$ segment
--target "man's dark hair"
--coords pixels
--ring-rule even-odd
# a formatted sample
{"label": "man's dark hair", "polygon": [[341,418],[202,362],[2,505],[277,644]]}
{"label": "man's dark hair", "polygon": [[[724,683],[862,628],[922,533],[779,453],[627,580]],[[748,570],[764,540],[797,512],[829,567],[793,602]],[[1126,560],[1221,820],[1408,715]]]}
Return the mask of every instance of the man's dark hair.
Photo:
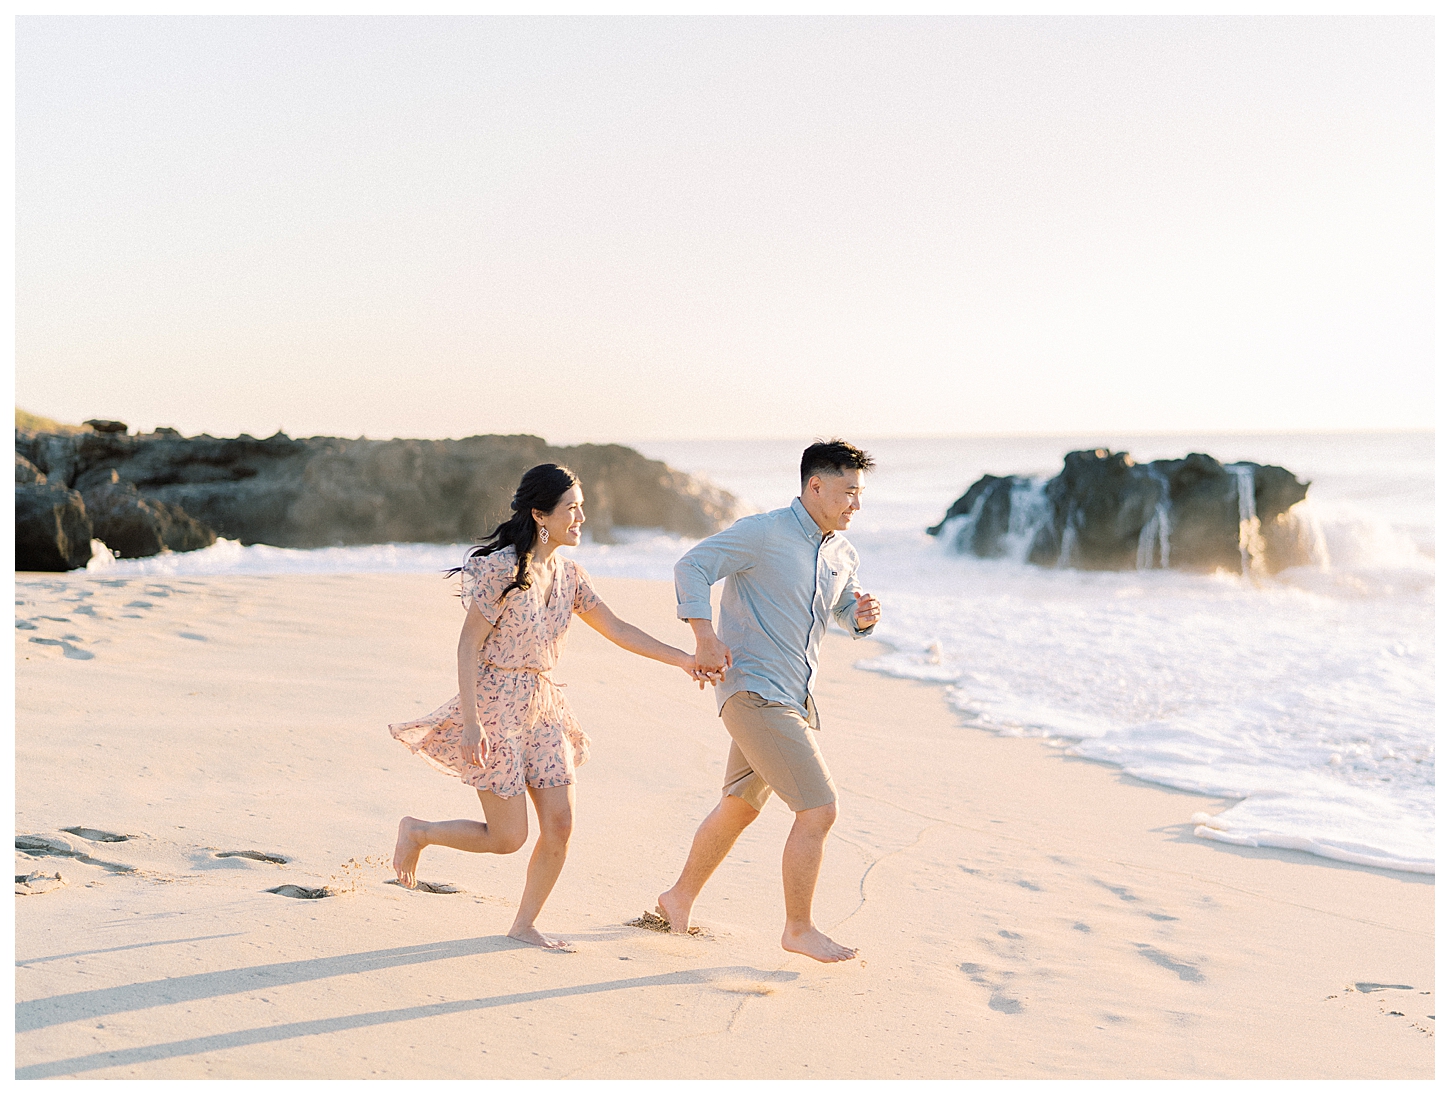
{"label": "man's dark hair", "polygon": [[863,450],[837,438],[829,441],[818,440],[804,450],[800,466],[802,487],[808,482],[811,476],[826,473],[839,475],[850,469],[869,471],[876,466],[873,458]]}

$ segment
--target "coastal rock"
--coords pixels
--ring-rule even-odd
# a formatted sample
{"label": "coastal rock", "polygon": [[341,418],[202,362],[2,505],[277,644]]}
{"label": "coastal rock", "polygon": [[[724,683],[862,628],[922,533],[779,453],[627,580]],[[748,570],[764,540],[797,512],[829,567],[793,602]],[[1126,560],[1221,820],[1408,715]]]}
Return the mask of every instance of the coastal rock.
{"label": "coastal rock", "polygon": [[126,423],[114,420],[94,419],[84,420],[84,425],[91,427],[95,432],[109,434],[118,433],[122,434],[126,433],[128,428]]}
{"label": "coastal rock", "polygon": [[38,482],[16,484],[15,492],[15,570],[20,571],[64,571],[85,566],[91,555],[92,526],[80,494],[59,484]]}
{"label": "coastal rock", "polygon": [[295,548],[394,542],[466,542],[484,535],[508,516],[511,494],[524,470],[550,460],[570,466],[580,475],[587,502],[589,535],[608,543],[616,526],[659,528],[685,536],[707,536],[739,515],[734,496],[620,445],[552,446],[530,435],[482,436],[447,441],[320,438],[184,437],[169,429],[143,435],[89,431],[68,436],[17,429],[17,452],[48,477],[88,492],[125,485],[136,490],[133,513],[145,503],[165,504],[176,522],[192,521],[208,535]]}
{"label": "coastal rock", "polygon": [[16,465],[16,484],[35,483],[45,484],[47,480],[45,473],[41,472],[32,462],[17,452],[15,457]]}
{"label": "coastal rock", "polygon": [[50,484],[70,487],[79,467],[79,457],[76,434],[64,433],[41,433],[20,429],[16,429],[16,452],[44,474]]}
{"label": "coastal rock", "polygon": [[189,551],[211,546],[217,539],[215,531],[190,516],[180,507],[142,496],[133,485],[120,480],[117,471],[108,468],[100,475],[87,471],[78,481],[95,536],[122,558],[152,557],[164,550]]}
{"label": "coastal rock", "polygon": [[940,524],[926,531],[933,535],[949,534],[955,550],[989,559],[1017,552],[1036,565],[1115,570],[1168,567],[1198,571],[1226,570],[1265,574],[1316,561],[1320,549],[1313,529],[1293,507],[1307,496],[1308,486],[1282,467],[1245,463],[1226,465],[1203,453],[1138,465],[1128,453],[1099,449],[1067,453],[1062,471],[1044,484],[1019,476],[984,476],[953,504]]}
{"label": "coastal rock", "polygon": [[1014,491],[1020,492],[1023,486],[1030,484],[1030,480],[1017,476],[984,475],[950,507],[941,522],[926,531],[935,537],[954,518],[972,516],[972,521],[959,523],[954,543],[956,550],[985,558],[998,558],[1010,553],[1009,540],[1012,530],[1012,500]]}

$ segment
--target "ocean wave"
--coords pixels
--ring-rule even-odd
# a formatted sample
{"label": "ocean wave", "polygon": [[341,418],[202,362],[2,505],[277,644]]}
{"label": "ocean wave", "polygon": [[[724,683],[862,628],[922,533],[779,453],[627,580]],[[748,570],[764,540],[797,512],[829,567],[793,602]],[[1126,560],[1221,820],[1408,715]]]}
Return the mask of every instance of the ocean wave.
{"label": "ocean wave", "polygon": [[932,594],[922,594],[912,566],[878,589],[889,611],[875,635],[892,649],[858,667],[890,675],[942,684],[965,725],[1004,735],[1058,738],[1075,754],[1116,765],[1135,777],[1175,788],[1244,800],[1200,827],[1212,839],[1304,850],[1351,862],[1433,873],[1434,715],[1433,597],[1399,591],[1370,605],[1320,573],[1328,587],[1305,589],[1292,577],[1259,585],[1236,575],[1199,576],[1162,571],[1094,574],[955,558]]}

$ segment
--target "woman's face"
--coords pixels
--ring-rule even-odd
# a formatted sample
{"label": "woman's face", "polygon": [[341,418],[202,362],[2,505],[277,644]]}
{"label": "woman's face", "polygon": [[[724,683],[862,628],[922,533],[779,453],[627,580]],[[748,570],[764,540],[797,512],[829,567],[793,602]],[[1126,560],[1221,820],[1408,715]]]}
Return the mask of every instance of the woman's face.
{"label": "woman's face", "polygon": [[581,487],[576,484],[563,494],[552,511],[546,515],[538,510],[533,511],[537,523],[548,530],[550,542],[564,546],[577,546],[580,542],[584,520],[584,499]]}

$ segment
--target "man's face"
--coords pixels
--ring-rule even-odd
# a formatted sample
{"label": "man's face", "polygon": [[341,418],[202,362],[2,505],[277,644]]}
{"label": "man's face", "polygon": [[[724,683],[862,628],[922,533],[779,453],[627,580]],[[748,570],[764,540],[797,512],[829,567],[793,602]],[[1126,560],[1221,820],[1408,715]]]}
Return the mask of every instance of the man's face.
{"label": "man's face", "polygon": [[840,473],[825,472],[810,477],[802,493],[803,502],[811,515],[824,532],[844,531],[848,529],[851,519],[861,506],[861,499],[864,489],[864,472],[859,469],[848,469]]}

